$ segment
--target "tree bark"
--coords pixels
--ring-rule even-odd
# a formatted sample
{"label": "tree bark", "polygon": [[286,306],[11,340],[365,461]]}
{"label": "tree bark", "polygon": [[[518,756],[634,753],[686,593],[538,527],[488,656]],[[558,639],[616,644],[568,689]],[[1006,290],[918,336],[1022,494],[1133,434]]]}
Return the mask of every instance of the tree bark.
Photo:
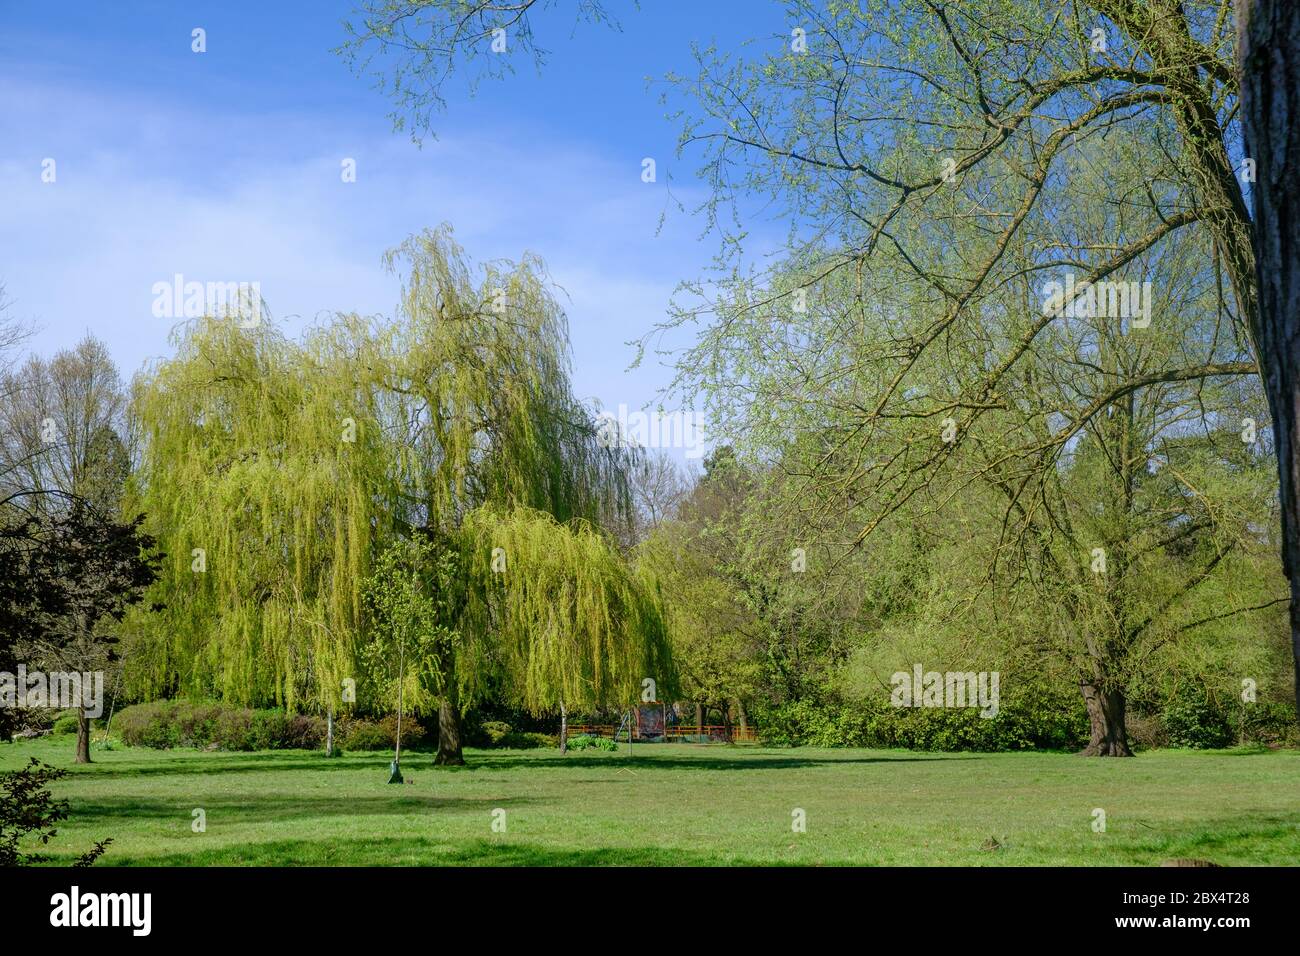
{"label": "tree bark", "polygon": [[448,696],[441,698],[439,709],[438,752],[435,758],[435,765],[448,765],[459,766],[465,763],[462,751],[459,709],[455,701]]}
{"label": "tree bark", "polygon": [[748,738],[748,732],[747,715],[742,701],[736,697],[735,704],[740,730],[740,734],[741,738]]}
{"label": "tree bark", "polygon": [[1080,686],[1090,721],[1090,742],[1081,754],[1085,756],[1133,756],[1127,738],[1125,711],[1126,702],[1123,690],[1097,682],[1081,682]]}
{"label": "tree bark", "polygon": [[703,735],[704,715],[704,704],[698,700],[695,705],[696,727],[696,736],[699,737]]}
{"label": "tree bark", "polygon": [[90,740],[90,719],[86,713],[84,707],[79,707],[77,713],[78,717],[77,728],[77,741],[75,763],[80,764],[87,764],[91,762],[89,746]]}
{"label": "tree bark", "polygon": [[333,733],[333,712],[331,707],[327,712],[326,757],[332,757],[334,752]]}
{"label": "tree bark", "polygon": [[1246,155],[1255,161],[1252,232],[1260,316],[1256,351],[1270,407],[1279,470],[1283,561],[1291,592],[1290,614],[1297,714],[1300,718],[1300,458],[1300,287],[1300,128],[1300,5],[1294,0],[1236,0],[1240,91]]}
{"label": "tree bark", "polygon": [[567,753],[567,711],[563,702],[560,702],[561,720],[561,725],[559,741],[559,747],[561,755]]}
{"label": "tree bark", "polygon": [[[1200,207],[1214,211],[1202,220],[1214,241],[1240,312],[1253,341],[1257,332],[1260,305],[1254,275],[1258,265],[1250,231],[1250,217],[1241,185],[1231,163],[1210,83],[1203,81],[1198,61],[1202,53],[1189,32],[1186,15],[1174,3],[1169,11],[1161,11],[1158,5],[1127,0],[1092,0],[1091,6],[1116,23],[1142,52],[1149,56],[1161,86],[1171,94],[1169,110],[1179,129],[1190,174],[1195,178]],[[1276,0],[1284,6],[1291,0]]]}
{"label": "tree bark", "polygon": [[443,646],[439,652],[438,659],[444,685],[439,704],[438,733],[438,751],[435,757],[434,765],[461,766],[465,763],[462,751],[460,712],[458,686],[456,680],[456,657],[453,648]]}

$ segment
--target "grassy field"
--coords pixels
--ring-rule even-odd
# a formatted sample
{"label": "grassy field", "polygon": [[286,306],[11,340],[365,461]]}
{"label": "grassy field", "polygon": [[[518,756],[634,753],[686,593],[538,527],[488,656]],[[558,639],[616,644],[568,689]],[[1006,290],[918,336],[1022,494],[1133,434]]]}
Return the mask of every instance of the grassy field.
{"label": "grassy field", "polygon": [[[96,750],[92,767],[72,768],[73,737],[0,744],[0,769],[15,769],[33,755],[73,773],[54,787],[73,809],[48,851],[63,862],[104,836],[115,840],[100,865],[786,864],[957,865],[1153,865],[1174,857],[1204,858],[1223,864],[1300,865],[1300,752],[1158,752],[1126,760],[1087,759],[1065,754],[935,754],[857,750],[780,750],[710,745],[640,745],[634,755],[551,751],[469,751],[467,768],[434,770],[429,754],[411,754],[403,763],[408,785],[387,785],[387,755],[354,753],[331,761],[318,754],[282,751],[239,754],[134,749]],[[791,832],[794,808],[806,811],[807,832]],[[1106,811],[1106,832],[1093,832],[1093,808]],[[206,832],[192,832],[192,810],[206,813]],[[493,810],[505,809],[506,832],[493,832]]]}

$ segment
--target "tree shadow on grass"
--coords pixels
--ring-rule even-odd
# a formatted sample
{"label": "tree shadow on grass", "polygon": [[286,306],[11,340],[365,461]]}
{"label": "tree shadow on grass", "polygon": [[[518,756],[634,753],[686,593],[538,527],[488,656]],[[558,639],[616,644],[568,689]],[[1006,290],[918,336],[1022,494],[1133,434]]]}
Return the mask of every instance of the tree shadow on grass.
{"label": "tree shadow on grass", "polygon": [[984,754],[954,754],[845,757],[831,756],[820,758],[793,754],[717,755],[685,756],[673,754],[657,754],[630,756],[623,754],[588,755],[580,753],[561,756],[557,753],[541,758],[525,756],[526,752],[490,752],[477,753],[465,769],[512,769],[523,766],[551,769],[578,768],[622,768],[633,770],[679,769],[708,771],[725,770],[777,770],[850,765],[883,764],[980,759]]}
{"label": "tree shadow on grass", "polygon": [[1135,840],[1122,851],[1137,860],[1144,856],[1159,860],[1181,858],[1203,859],[1224,864],[1226,860],[1238,859],[1235,865],[1294,866],[1300,861],[1300,834],[1296,817],[1268,812],[1246,812],[1230,816],[1159,821],[1154,825],[1142,823],[1144,830],[1133,830]]}
{"label": "tree shadow on grass", "polygon": [[278,841],[208,849],[194,853],[139,856],[112,860],[106,855],[101,865],[140,866],[373,866],[525,867],[686,866],[746,866],[775,865],[768,861],[733,858],[687,850],[655,847],[557,848],[512,841],[504,835],[500,840],[479,840],[452,844],[429,837],[317,842],[311,841]]}
{"label": "tree shadow on grass", "polygon": [[102,826],[113,820],[177,820],[179,827],[188,832],[193,808],[201,806],[210,820],[228,819],[240,824],[328,817],[391,816],[410,816],[414,814],[476,812],[486,814],[503,803],[511,808],[551,802],[528,797],[495,795],[479,798],[447,797],[412,787],[390,794],[367,796],[348,795],[339,797],[318,796],[298,797],[290,795],[240,797],[234,796],[214,797],[197,793],[173,800],[131,797],[74,800],[70,823]]}
{"label": "tree shadow on grass", "polygon": [[[93,777],[99,775],[122,777],[141,777],[198,774],[238,774],[293,771],[328,772],[369,770],[385,776],[393,756],[386,752],[367,752],[326,759],[323,753],[312,751],[271,751],[210,753],[178,750],[159,752],[167,756],[145,757],[149,762],[137,762],[128,758],[118,761],[100,760],[87,767],[69,763],[60,766],[69,771],[69,779]],[[410,760],[404,750],[403,771],[431,770],[431,758]]]}
{"label": "tree shadow on grass", "polygon": [[[511,770],[519,768],[562,769],[675,769],[709,771],[783,769],[982,759],[989,755],[976,753],[948,754],[922,754],[903,751],[869,756],[840,756],[836,750],[810,757],[807,752],[747,754],[735,751],[690,755],[649,751],[632,756],[622,753],[570,753],[562,756],[556,751],[485,750],[467,753],[464,767],[434,767],[432,752],[407,754],[402,768],[409,773],[464,773],[479,770]],[[271,751],[216,753],[193,751],[169,751],[138,762],[129,751],[121,760],[102,760],[87,767],[67,763],[71,780],[103,776],[123,778],[198,774],[207,775],[299,771],[316,772],[363,771],[385,773],[392,756],[384,752],[353,753],[331,759],[312,751]]]}

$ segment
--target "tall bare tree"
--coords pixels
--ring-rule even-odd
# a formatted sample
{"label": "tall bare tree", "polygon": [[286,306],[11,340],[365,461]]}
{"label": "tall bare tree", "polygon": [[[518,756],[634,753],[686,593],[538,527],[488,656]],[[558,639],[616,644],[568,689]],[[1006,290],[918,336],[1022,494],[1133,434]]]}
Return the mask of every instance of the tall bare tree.
{"label": "tall bare tree", "polygon": [[[150,544],[135,533],[139,522],[120,524],[118,514],[131,460],[127,449],[126,394],[115,366],[104,344],[87,335],[75,348],[60,352],[48,361],[36,356],[0,375],[0,499],[4,502],[7,537],[4,548],[6,592],[0,612],[15,639],[15,653],[41,668],[81,672],[101,670],[113,659],[113,623],[152,580],[151,566],[139,553]],[[79,707],[77,761],[89,762],[90,721],[86,706]]]}
{"label": "tall bare tree", "polygon": [[61,351],[48,361],[36,355],[0,378],[0,390],[6,398],[0,404],[0,479],[11,492],[22,489],[41,493],[32,498],[32,507],[41,512],[59,511],[74,495],[92,500],[93,505],[112,511],[130,466],[128,449],[127,396],[118,371],[104,343],[88,335],[72,349]]}

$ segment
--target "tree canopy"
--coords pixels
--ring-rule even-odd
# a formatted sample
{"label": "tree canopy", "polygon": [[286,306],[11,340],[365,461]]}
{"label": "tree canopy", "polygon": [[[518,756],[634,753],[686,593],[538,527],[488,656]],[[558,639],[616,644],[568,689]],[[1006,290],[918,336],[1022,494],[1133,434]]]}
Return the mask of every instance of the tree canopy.
{"label": "tree canopy", "polygon": [[[179,330],[175,356],[151,368],[137,383],[135,403],[143,458],[136,492],[171,555],[159,593],[167,611],[146,623],[135,678],[144,693],[211,692],[246,703],[273,702],[292,707],[337,707],[372,626],[363,591],[377,556],[394,541],[424,537],[450,555],[472,586],[442,604],[438,620],[456,636],[425,668],[434,694],[463,707],[501,674],[523,703],[535,709],[625,692],[636,670],[663,664],[664,627],[651,584],[629,573],[602,531],[628,519],[629,451],[600,443],[591,411],[572,397],[568,376],[567,328],[539,260],[488,264],[475,271],[445,228],[413,236],[385,258],[402,280],[401,307],[392,322],[341,314],[293,343],[271,325],[249,329],[219,317],[207,317]],[[497,579],[478,573],[491,564],[494,549],[503,549],[510,571]]]}

